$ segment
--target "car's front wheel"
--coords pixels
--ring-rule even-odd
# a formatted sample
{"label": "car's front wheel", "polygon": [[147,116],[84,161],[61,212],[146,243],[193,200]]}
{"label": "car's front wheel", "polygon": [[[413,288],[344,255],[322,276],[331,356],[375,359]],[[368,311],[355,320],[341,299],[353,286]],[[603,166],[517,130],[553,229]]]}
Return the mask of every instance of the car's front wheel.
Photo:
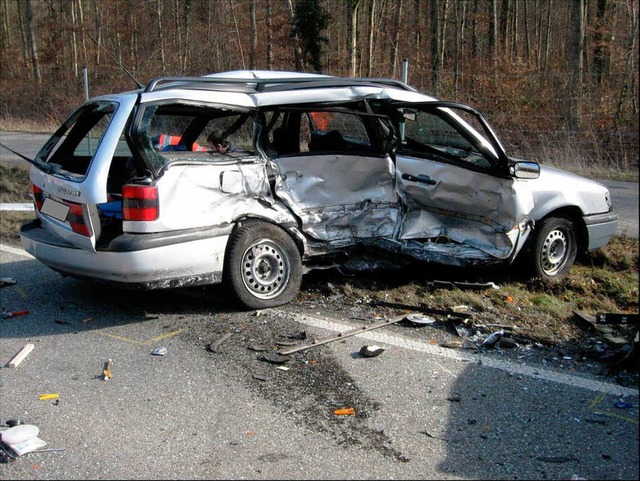
{"label": "car's front wheel", "polygon": [[529,256],[530,267],[533,275],[547,281],[560,279],[565,276],[575,261],[577,253],[577,244],[574,223],[565,217],[549,217],[541,221],[534,232],[534,237]]}
{"label": "car's front wheel", "polygon": [[231,237],[224,271],[225,281],[240,304],[251,309],[260,309],[277,306],[290,302],[296,295],[301,284],[302,272],[301,256],[296,245],[288,234],[274,225],[262,222],[256,222],[239,228]]}

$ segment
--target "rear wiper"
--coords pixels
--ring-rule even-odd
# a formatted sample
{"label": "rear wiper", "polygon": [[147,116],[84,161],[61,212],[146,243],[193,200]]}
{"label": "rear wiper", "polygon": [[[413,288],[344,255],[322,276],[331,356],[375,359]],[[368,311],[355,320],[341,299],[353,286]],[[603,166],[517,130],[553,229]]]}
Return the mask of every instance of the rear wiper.
{"label": "rear wiper", "polygon": [[0,142],[0,146],[3,147],[24,160],[37,167],[44,172],[48,174],[52,173],[56,170],[54,166],[37,160],[32,159],[21,154],[1,143]]}

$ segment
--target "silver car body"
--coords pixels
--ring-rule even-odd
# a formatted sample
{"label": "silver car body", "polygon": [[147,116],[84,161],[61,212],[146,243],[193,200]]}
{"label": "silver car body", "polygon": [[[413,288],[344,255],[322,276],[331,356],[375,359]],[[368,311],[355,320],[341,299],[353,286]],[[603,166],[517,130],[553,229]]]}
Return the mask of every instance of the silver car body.
{"label": "silver car body", "polygon": [[[121,235],[107,236],[100,206],[108,202],[111,163],[124,137],[137,135],[127,131],[136,112],[148,106],[172,104],[206,106],[250,113],[295,106],[341,106],[364,101],[386,102],[418,109],[437,100],[415,91],[374,83],[267,91],[192,88],[178,80],[159,89],[140,90],[90,99],[91,104],[117,106],[85,173],[78,174],[46,166],[58,143],[55,135],[36,156],[40,166],[31,168],[30,178],[43,202],[36,211],[40,224],[23,227],[21,235],[24,248],[46,265],[66,275],[157,288],[221,282],[225,264],[225,254],[234,229],[247,219],[258,219],[282,227],[297,241],[306,267],[314,267],[313,260],[355,245],[373,246],[422,260],[453,265],[484,265],[513,262],[537,222],[555,211],[572,209],[584,223],[584,248],[603,247],[615,233],[617,217],[611,210],[607,188],[578,176],[547,168],[540,169],[540,176],[496,175],[437,161],[430,161],[398,151],[375,155],[303,152],[298,155],[273,156],[262,141],[256,141],[252,152],[211,162],[206,152],[172,152],[164,157],[172,159],[151,177],[157,191],[158,217],[152,220],[121,220]],[[282,72],[240,71],[207,76],[212,79],[251,80],[303,77],[322,80],[332,77]],[[499,148],[446,106],[441,107],[488,156],[499,157]],[[75,231],[67,213],[69,206],[82,214],[81,233]]]}

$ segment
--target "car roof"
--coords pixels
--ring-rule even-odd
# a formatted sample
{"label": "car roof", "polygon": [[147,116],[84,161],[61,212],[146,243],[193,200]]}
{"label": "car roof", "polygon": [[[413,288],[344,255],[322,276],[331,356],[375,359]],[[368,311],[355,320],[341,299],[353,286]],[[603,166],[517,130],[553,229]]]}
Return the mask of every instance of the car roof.
{"label": "car roof", "polygon": [[[375,98],[411,102],[429,102],[437,99],[418,92],[412,87],[396,79],[338,77],[327,75],[286,71],[250,70],[235,70],[196,77],[186,76],[163,76],[152,79],[143,89],[119,94],[142,94],[142,102],[167,100],[172,99],[199,102],[211,102],[248,108],[311,103],[334,103],[355,101],[367,98]],[[115,96],[102,96],[110,99]]]}

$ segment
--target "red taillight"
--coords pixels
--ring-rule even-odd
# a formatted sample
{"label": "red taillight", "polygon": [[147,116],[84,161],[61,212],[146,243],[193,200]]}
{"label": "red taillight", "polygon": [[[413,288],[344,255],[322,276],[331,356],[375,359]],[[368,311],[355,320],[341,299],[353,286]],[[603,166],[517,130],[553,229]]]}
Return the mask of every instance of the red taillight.
{"label": "red taillight", "polygon": [[123,220],[136,221],[152,221],[158,219],[159,209],[158,195],[157,188],[153,186],[126,185],[122,187],[123,205]]}
{"label": "red taillight", "polygon": [[70,208],[67,219],[73,231],[81,235],[89,237],[90,235],[89,229],[84,220],[83,208],[81,204],[77,204],[68,202],[65,202]]}
{"label": "red taillight", "polygon": [[37,186],[34,184],[32,184],[32,188],[34,201],[36,207],[38,211],[40,211],[42,207],[44,198],[42,189],[41,189]]}

